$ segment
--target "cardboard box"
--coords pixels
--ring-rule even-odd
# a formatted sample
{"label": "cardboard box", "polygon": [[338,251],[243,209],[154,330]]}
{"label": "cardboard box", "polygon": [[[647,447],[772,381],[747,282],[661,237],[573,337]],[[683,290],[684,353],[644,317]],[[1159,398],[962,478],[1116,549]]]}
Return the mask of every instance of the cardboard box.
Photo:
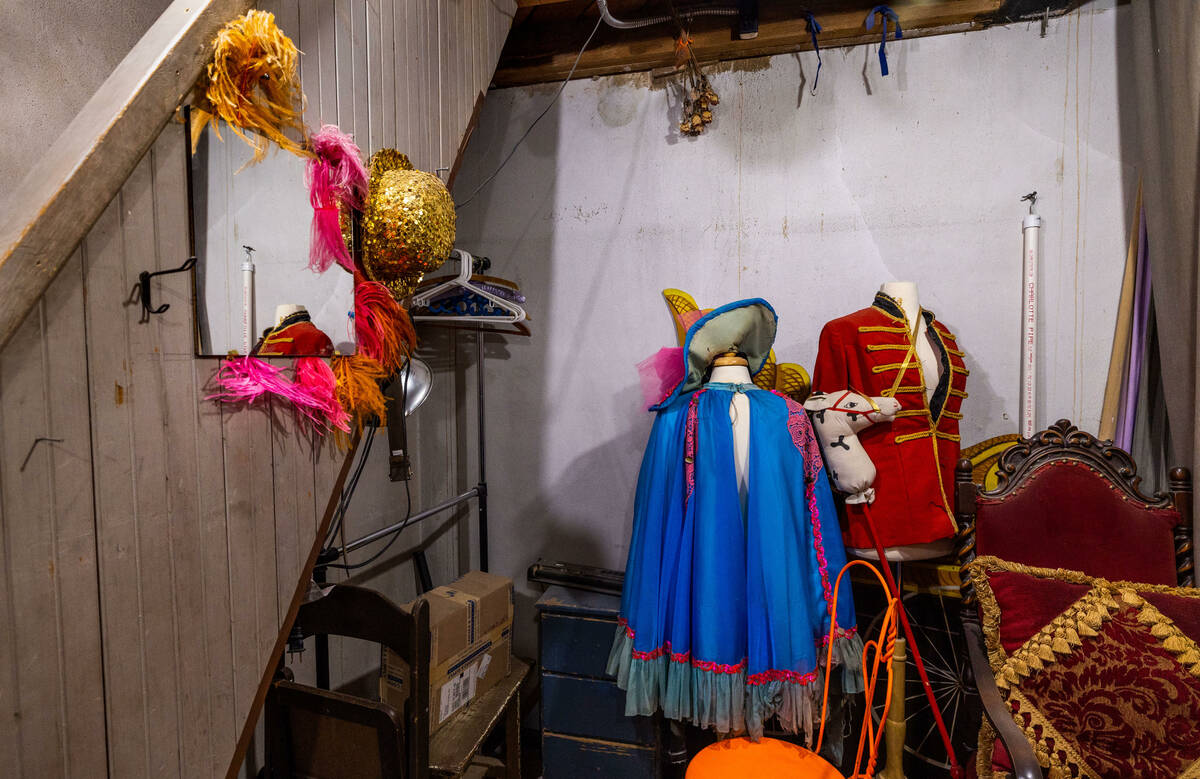
{"label": "cardboard box", "polygon": [[[480,572],[470,572],[452,585],[436,588],[424,596],[429,604],[431,639],[430,702],[430,732],[436,731],[453,715],[508,675],[511,669],[511,630],[513,615],[512,584],[510,579]],[[381,665],[380,699],[401,711],[408,697],[409,664],[384,647]],[[411,609],[412,602],[403,608]]]}
{"label": "cardboard box", "polygon": [[472,571],[450,585],[435,588],[424,596],[429,604],[431,640],[431,666],[438,668],[477,643],[496,628],[506,624],[511,625],[513,617],[513,582],[506,577],[476,571]]}

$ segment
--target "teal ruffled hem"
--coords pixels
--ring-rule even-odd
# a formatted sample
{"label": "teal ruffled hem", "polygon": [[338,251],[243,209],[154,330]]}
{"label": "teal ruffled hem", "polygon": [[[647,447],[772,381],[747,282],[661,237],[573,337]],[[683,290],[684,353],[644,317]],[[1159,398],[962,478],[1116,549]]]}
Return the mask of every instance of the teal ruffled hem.
{"label": "teal ruffled hem", "polygon": [[[622,625],[616,632],[606,671],[616,677],[618,686],[626,691],[625,715],[630,716],[648,716],[661,709],[666,718],[691,722],[702,728],[712,728],[721,735],[747,733],[754,742],[762,738],[764,723],[776,715],[784,731],[804,734],[810,743],[823,689],[823,671],[819,669],[814,679],[807,683],[783,680],[747,685],[745,672],[723,673],[697,668],[686,662],[674,662],[668,653],[650,660],[633,659],[633,641]],[[833,663],[841,666],[844,692],[862,691],[861,666],[862,640],[855,634],[834,639]]]}

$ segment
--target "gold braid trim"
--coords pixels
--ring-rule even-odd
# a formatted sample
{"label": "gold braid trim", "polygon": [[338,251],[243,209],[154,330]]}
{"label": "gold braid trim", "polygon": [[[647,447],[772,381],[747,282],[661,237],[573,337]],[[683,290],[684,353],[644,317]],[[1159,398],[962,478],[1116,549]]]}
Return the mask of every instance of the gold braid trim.
{"label": "gold braid trim", "polygon": [[1178,661],[1182,665],[1194,676],[1200,679],[1200,647],[1178,628],[1176,624],[1131,588],[1115,588],[1122,601],[1138,609],[1137,619],[1139,623],[1150,626],[1150,633],[1162,643],[1165,649],[1175,655]]}
{"label": "gold braid trim", "polygon": [[951,388],[949,390],[949,394],[955,396],[966,399],[968,397],[968,393],[962,390]]}
{"label": "gold braid trim", "polygon": [[[866,351],[871,352],[885,350],[907,350],[911,347],[906,344],[866,344]],[[884,328],[889,330],[892,328]]]}
{"label": "gold braid trim", "polygon": [[[1080,777],[1088,779],[1100,779],[1073,748],[1042,715],[1039,709],[1017,690],[1011,690],[1008,698],[1017,700],[1021,706],[1020,714],[1014,716],[1014,721],[1023,730],[1034,749],[1035,755],[1040,765],[1047,770],[1047,779],[1071,779],[1072,775],[1070,769],[1072,765],[1078,769]],[[1051,753],[1046,743],[1052,739],[1056,750]],[[1029,714],[1029,726],[1024,725],[1022,714]],[[1041,731],[1041,739],[1037,735],[1039,727]]]}
{"label": "gold braid trim", "polygon": [[1002,669],[1008,657],[999,641],[1000,609],[990,585],[988,575],[995,571],[1013,572],[1041,578],[1051,578],[1075,584],[1093,585],[1104,580],[1094,579],[1080,572],[1064,569],[1051,569],[1028,566],[1003,560],[994,556],[984,555],[978,557],[968,565],[968,572],[974,586],[982,614],[982,627],[990,665],[999,685],[1002,679]]}
{"label": "gold braid trim", "polygon": [[1035,671],[1043,670],[1046,664],[1057,662],[1059,656],[1069,655],[1082,646],[1083,639],[1096,636],[1105,621],[1109,620],[1118,605],[1103,583],[1097,583],[1091,591],[1072,604],[1063,612],[1032,636],[1003,663],[997,677],[997,684],[1003,689],[1013,688]]}
{"label": "gold braid trim", "polygon": [[928,414],[925,409],[910,409],[906,410],[897,411],[894,416],[898,418],[900,417],[919,416],[924,417]]}
{"label": "gold braid trim", "polygon": [[942,415],[948,418],[957,420],[961,420],[963,417],[962,413],[943,410]]}
{"label": "gold braid trim", "polygon": [[965,358],[965,352],[957,349],[953,349],[948,347],[944,347],[948,353],[961,358]]}
{"label": "gold braid trim", "polygon": [[943,439],[952,441],[959,442],[961,439],[960,435],[947,433],[940,431],[936,431],[936,437]]}
{"label": "gold braid trim", "polygon": [[950,368],[952,373],[958,373],[964,376],[969,376],[970,372],[967,368],[959,366],[951,362]]}
{"label": "gold braid trim", "polygon": [[977,779],[993,779],[994,775],[992,767],[995,740],[999,736],[986,716],[982,720],[978,738],[978,746],[976,754]]}
{"label": "gold braid trim", "polygon": [[1180,774],[1179,779],[1200,779],[1200,759],[1186,769]]}
{"label": "gold braid trim", "polygon": [[906,361],[901,363],[884,364],[882,365],[872,366],[871,371],[876,374],[890,370],[902,370],[900,369],[910,370],[915,367],[911,365],[909,361]]}
{"label": "gold braid trim", "polygon": [[[861,333],[868,332],[884,332],[906,334],[909,330],[904,326],[895,327],[891,326],[860,326],[857,331]],[[904,348],[908,348],[908,345],[904,345]]]}
{"label": "gold braid trim", "polygon": [[925,387],[918,385],[906,385],[904,386],[900,386],[896,388],[893,394],[908,393],[921,393],[925,392]]}
{"label": "gold braid trim", "polygon": [[897,444],[904,443],[910,441],[929,437],[933,434],[933,430],[909,434],[899,435],[895,436],[894,441]]}

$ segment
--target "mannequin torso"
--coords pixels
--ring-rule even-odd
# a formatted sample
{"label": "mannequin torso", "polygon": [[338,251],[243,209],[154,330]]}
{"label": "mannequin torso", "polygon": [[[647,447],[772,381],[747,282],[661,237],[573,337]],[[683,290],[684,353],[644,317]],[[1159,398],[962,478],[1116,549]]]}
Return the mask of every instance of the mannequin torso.
{"label": "mannequin torso", "polygon": [[[748,471],[750,424],[749,399],[742,393],[735,393],[730,405],[729,415],[733,431],[733,444],[736,474],[743,513],[745,512],[748,492]],[[744,384],[753,386],[752,378],[743,359],[741,364],[714,365],[708,383]]]}
{"label": "mannequin torso", "polygon": [[921,313],[917,284],[913,282],[890,282],[882,284],[879,291],[895,300],[902,309],[909,327],[913,327],[915,322],[917,329],[914,337],[916,356],[920,363],[925,380],[927,401],[931,399],[941,374],[941,364],[935,353],[927,333],[927,324]]}
{"label": "mannequin torso", "polygon": [[[916,323],[916,332],[914,338],[916,357],[920,363],[925,382],[925,391],[927,402],[931,399],[941,375],[941,364],[928,337],[927,324],[921,313],[917,284],[913,282],[889,282],[881,285],[881,292],[896,301],[903,311],[910,328]],[[927,543],[893,547],[885,549],[888,560],[895,562],[910,560],[930,559],[948,554],[953,549],[953,539],[949,538]],[[874,560],[879,558],[874,548],[850,549],[856,556]]]}

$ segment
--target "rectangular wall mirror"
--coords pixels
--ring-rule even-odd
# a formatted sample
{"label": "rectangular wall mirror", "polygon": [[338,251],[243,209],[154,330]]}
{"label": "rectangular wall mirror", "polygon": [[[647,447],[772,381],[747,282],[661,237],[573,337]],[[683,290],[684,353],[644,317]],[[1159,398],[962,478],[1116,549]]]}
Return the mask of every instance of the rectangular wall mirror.
{"label": "rectangular wall mirror", "polygon": [[[355,352],[353,321],[354,280],[352,275],[336,264],[322,275],[307,268],[312,212],[305,177],[305,159],[271,146],[263,161],[249,166],[254,151],[222,121],[219,138],[210,124],[200,133],[191,162],[191,195],[197,262],[192,274],[195,286],[197,355],[222,357],[233,351],[245,355],[247,339],[254,354],[328,356],[332,351],[347,355]],[[171,125],[165,131],[179,131]],[[247,259],[254,269],[248,272]]]}

